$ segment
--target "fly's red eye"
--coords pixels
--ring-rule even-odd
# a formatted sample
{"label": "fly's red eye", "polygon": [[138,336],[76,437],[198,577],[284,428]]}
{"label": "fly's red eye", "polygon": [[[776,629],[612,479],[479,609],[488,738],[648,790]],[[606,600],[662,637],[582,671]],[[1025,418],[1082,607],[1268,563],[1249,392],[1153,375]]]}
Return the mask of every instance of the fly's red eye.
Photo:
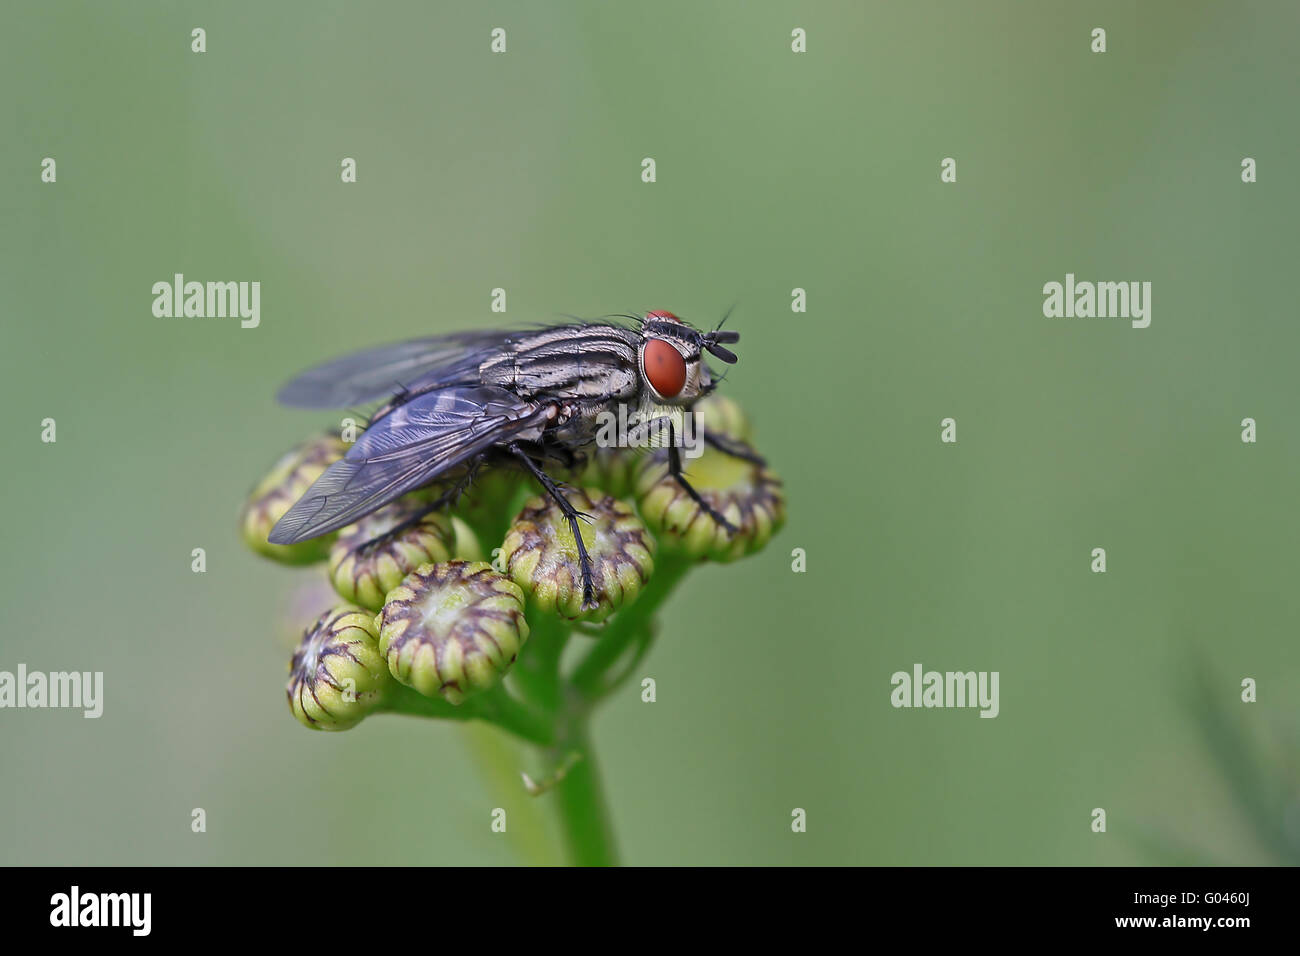
{"label": "fly's red eye", "polygon": [[680,324],[681,320],[674,314],[668,311],[660,310],[647,312],[647,320],[671,321]]}
{"label": "fly's red eye", "polygon": [[644,346],[642,360],[645,376],[656,392],[667,399],[677,396],[684,388],[687,372],[685,360],[679,351],[669,343],[661,339],[649,339]]}

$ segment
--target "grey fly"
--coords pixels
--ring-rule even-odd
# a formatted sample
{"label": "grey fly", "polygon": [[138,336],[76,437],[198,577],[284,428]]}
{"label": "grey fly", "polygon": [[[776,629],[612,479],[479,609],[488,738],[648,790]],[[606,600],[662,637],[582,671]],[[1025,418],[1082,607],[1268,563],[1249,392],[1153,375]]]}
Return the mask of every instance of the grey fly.
{"label": "grey fly", "polygon": [[[414,489],[447,480],[449,472],[465,476],[428,510],[445,505],[484,462],[514,460],[532,474],[565,515],[578,547],[585,604],[594,603],[590,562],[577,523],[580,516],[542,466],[547,460],[573,464],[595,439],[601,414],[624,404],[642,409],[688,409],[717,385],[702,355],[706,352],[730,365],[738,359],[725,345],[740,340],[736,331],[699,331],[669,312],[655,311],[628,317],[634,325],[605,322],[576,323],[521,331],[480,331],[437,336],[363,351],[324,364],[294,377],[278,394],[282,404],[305,408],[340,408],[385,401],[344,457],[330,466],[276,524],[267,540],[287,545],[323,535],[355,522]],[[668,472],[703,510],[731,532],[732,525],[703,500],[686,479],[669,422]],[[752,457],[720,437],[704,434],[704,441],[732,455]]]}

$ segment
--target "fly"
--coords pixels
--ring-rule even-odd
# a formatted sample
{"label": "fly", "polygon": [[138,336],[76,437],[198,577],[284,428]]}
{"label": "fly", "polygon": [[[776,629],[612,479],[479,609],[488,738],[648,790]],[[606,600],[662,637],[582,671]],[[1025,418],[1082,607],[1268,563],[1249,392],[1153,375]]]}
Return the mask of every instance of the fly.
{"label": "fly", "polygon": [[[577,543],[585,606],[594,603],[590,561],[578,527],[579,514],[542,466],[548,461],[576,462],[595,438],[602,416],[625,404],[654,414],[689,408],[718,384],[704,359],[705,352],[730,365],[738,359],[725,345],[739,341],[739,332],[719,328],[703,333],[667,311],[651,311],[642,316],[623,316],[635,325],[592,321],[520,331],[493,330],[436,336],[363,351],[320,365],[297,376],[278,393],[280,403],[301,408],[339,408],[384,401],[345,456],[330,466],[275,525],[267,539],[273,544],[291,544],[320,536],[355,522],[405,494],[460,473],[461,477],[424,514],[452,500],[485,462],[516,461],[532,475],[562,511]],[[685,477],[668,415],[654,420],[667,423],[669,474],[714,521],[734,534],[735,528],[700,496]],[[750,459],[751,455],[706,432],[703,440],[729,454]]]}

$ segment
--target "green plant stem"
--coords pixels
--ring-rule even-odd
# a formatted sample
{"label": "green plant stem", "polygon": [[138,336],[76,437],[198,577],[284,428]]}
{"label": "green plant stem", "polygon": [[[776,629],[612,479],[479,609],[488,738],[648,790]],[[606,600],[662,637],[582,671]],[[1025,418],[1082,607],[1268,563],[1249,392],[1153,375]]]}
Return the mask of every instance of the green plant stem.
{"label": "green plant stem", "polygon": [[552,616],[530,610],[528,614],[529,639],[525,649],[511,672],[511,679],[518,685],[521,692],[529,701],[552,715],[558,711],[560,704],[559,664],[565,646],[569,638],[569,628],[566,623]]}
{"label": "green plant stem", "polygon": [[[565,709],[560,715],[562,727],[557,747],[550,754],[556,766],[576,754],[576,759],[554,786],[553,791],[562,833],[570,862],[576,865],[603,866],[617,864],[617,852],[610,818],[588,729],[592,708],[632,673],[636,664],[648,651],[654,634],[653,619],[660,605],[694,562],[668,554],[656,562],[655,572],[638,600],[615,615],[606,633],[602,634],[565,683]],[[635,646],[632,662],[611,680],[608,672]]]}
{"label": "green plant stem", "polygon": [[511,695],[503,685],[499,686],[466,702],[474,706],[478,717],[496,724],[525,740],[540,746],[554,745],[556,737],[552,719],[549,714],[543,714]]}
{"label": "green plant stem", "polygon": [[539,714],[536,710],[513,697],[502,684],[457,706],[440,699],[428,698],[409,688],[400,686],[390,692],[381,709],[389,712],[462,721],[478,719],[490,722],[530,743],[545,747],[554,745],[556,738],[554,727],[549,715]]}
{"label": "green plant stem", "polygon": [[[631,676],[653,643],[655,613],[682,577],[697,562],[665,552],[657,558],[655,570],[637,600],[619,611],[566,681],[560,670],[561,658],[573,626],[548,615],[529,615],[530,639],[509,679],[523,699],[513,696],[503,684],[458,706],[426,698],[404,686],[389,697],[384,710],[462,720],[483,719],[542,749],[544,760],[556,773],[556,781],[542,798],[554,800],[567,858],[574,865],[600,866],[617,865],[617,853],[610,817],[588,728],[592,709]],[[480,515],[464,515],[484,542],[501,539],[505,531],[489,525]],[[625,659],[624,667],[611,677],[611,671]]]}
{"label": "green plant stem", "polygon": [[617,866],[617,854],[608,809],[584,719],[563,739],[562,752],[576,755],[577,759],[553,788],[553,792],[569,861],[572,865],[591,866]]}
{"label": "green plant stem", "polygon": [[609,681],[608,673],[634,643],[640,642],[637,660],[648,651],[653,632],[653,618],[659,607],[685,573],[694,566],[694,562],[675,555],[666,555],[657,560],[654,573],[636,602],[620,611],[610,623],[608,632],[600,637],[595,646],[579,664],[568,681],[590,705],[608,695],[632,672],[627,668],[616,681]]}
{"label": "green plant stem", "polygon": [[462,707],[457,707],[440,698],[432,698],[426,697],[413,689],[395,682],[386,692],[382,703],[377,709],[384,712],[429,717],[440,719],[463,721],[472,719],[477,715]]}
{"label": "green plant stem", "polygon": [[466,724],[461,736],[495,806],[509,807],[509,825],[505,835],[524,860],[531,865],[554,865],[565,860],[556,832],[547,826],[547,808],[521,794],[519,768],[527,745],[487,721],[473,721]]}

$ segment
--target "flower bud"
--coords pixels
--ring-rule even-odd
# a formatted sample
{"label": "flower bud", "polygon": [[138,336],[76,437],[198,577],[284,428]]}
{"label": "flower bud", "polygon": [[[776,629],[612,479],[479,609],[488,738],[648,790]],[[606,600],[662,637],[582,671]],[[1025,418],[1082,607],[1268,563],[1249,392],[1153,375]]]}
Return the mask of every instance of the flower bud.
{"label": "flower bud", "polygon": [[638,450],[616,446],[596,447],[590,451],[587,467],[580,479],[584,486],[593,486],[618,499],[627,498],[632,494],[636,468],[642,457]]}
{"label": "flower bud", "polygon": [[426,505],[420,497],[401,499],[380,509],[341,531],[329,554],[329,574],[334,587],[343,598],[376,612],[382,608],[388,592],[399,585],[406,575],[425,564],[449,560],[454,550],[456,534],[449,519],[439,512],[424,514],[414,524],[391,535],[386,534],[402,523],[414,520]]}
{"label": "flower bud", "polygon": [[571,620],[602,621],[620,607],[634,601],[653,572],[655,543],[630,506],[594,488],[568,490],[567,497],[573,507],[588,517],[578,519],[579,528],[589,557],[596,607],[584,607],[581,568],[577,546],[569,523],[556,503],[549,497],[530,498],[508,532],[502,547],[501,565],[540,610]]}
{"label": "flower bud", "polygon": [[243,506],[240,516],[241,537],[250,549],[264,556],[289,564],[308,564],[323,560],[328,554],[334,535],[328,535],[290,545],[276,545],[266,541],[271,529],[327,467],[344,456],[347,447],[337,435],[324,435],[301,444],[283,456],[254,488]]}
{"label": "flower bud", "polygon": [[451,520],[454,538],[453,558],[460,560],[479,562],[485,560],[482,547],[473,529],[462,518],[452,515]]}
{"label": "flower bud", "polygon": [[728,531],[693,500],[677,480],[667,473],[666,454],[655,455],[642,464],[637,483],[639,511],[649,528],[660,536],[661,546],[693,558],[729,561],[759,551],[784,522],[784,501],[780,481],[767,468],[708,447],[699,458],[685,461],[686,479],[705,502],[735,526],[735,532]]}
{"label": "flower bud", "polygon": [[718,434],[728,439],[747,443],[752,441],[752,429],[748,419],[739,403],[727,396],[714,392],[698,402],[693,409],[706,433]]}
{"label": "flower bud", "polygon": [[308,728],[321,730],[345,730],[355,725],[380,702],[392,679],[377,646],[374,618],[371,614],[353,606],[342,605],[326,612],[305,632],[290,664],[290,674],[286,689],[289,706],[295,717]]}
{"label": "flower bud", "polygon": [[528,634],[522,591],[513,583],[483,562],[450,561],[438,564],[426,564],[410,574],[391,592],[377,619],[380,653],[386,658],[390,672],[397,680],[430,698],[440,693],[449,703],[459,704],[472,694],[493,687],[513,663]]}
{"label": "flower bud", "polygon": [[479,468],[450,509],[451,514],[464,520],[476,533],[481,542],[499,541],[515,509],[514,502],[522,498],[526,476],[521,469],[501,466],[489,467]]}
{"label": "flower bud", "polygon": [[[598,443],[584,448],[571,465],[553,461],[547,463],[546,470],[548,475],[559,484],[572,486],[597,488],[617,498],[625,498],[632,492],[631,478],[643,449],[612,445],[605,446]],[[529,489],[528,498],[532,498],[536,491],[534,486]]]}

